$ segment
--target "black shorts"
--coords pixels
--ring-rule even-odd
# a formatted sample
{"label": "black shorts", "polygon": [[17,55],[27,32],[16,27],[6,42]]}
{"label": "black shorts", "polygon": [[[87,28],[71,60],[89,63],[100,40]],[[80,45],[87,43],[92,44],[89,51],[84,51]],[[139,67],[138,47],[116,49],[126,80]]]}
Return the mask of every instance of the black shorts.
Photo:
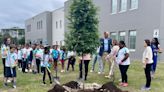
{"label": "black shorts", "polygon": [[53,58],[55,63],[56,62],[59,60],[55,58]]}
{"label": "black shorts", "polygon": [[5,77],[16,77],[16,67],[13,68],[9,67],[5,67]]}

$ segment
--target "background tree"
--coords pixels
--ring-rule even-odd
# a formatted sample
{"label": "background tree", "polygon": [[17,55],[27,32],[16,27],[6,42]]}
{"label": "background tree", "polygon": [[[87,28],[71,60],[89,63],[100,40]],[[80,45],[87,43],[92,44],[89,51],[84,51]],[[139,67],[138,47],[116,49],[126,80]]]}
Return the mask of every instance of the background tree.
{"label": "background tree", "polygon": [[94,53],[99,45],[99,41],[98,24],[97,9],[93,3],[92,0],[73,0],[71,7],[70,5],[69,17],[68,15],[69,25],[69,30],[65,35],[65,44],[67,49],[70,50],[76,51],[77,54],[80,55],[87,53]]}

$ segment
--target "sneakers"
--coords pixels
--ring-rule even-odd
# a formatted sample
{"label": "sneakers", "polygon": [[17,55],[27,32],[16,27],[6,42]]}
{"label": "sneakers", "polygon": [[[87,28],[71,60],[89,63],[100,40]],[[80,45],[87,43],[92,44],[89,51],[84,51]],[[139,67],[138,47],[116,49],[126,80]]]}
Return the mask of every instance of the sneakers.
{"label": "sneakers", "polygon": [[126,87],[128,86],[128,83],[121,83],[123,82],[119,83],[119,86]]}
{"label": "sneakers", "polygon": [[124,84],[121,86],[126,87],[128,86],[128,83],[122,83]]}
{"label": "sneakers", "polygon": [[98,72],[99,76],[101,73],[102,72]]}
{"label": "sneakers", "polygon": [[104,72],[98,72],[99,75],[104,74]]}
{"label": "sneakers", "polygon": [[90,70],[91,73],[93,73],[93,70]]}
{"label": "sneakers", "polygon": [[111,78],[108,74],[107,76],[104,77],[110,79]]}
{"label": "sneakers", "polygon": [[16,89],[16,85],[13,85],[13,88]]}
{"label": "sneakers", "polygon": [[61,73],[65,72],[65,70],[61,70]]}
{"label": "sneakers", "polygon": [[152,88],[148,87],[145,86],[140,89],[143,91],[148,91]]}

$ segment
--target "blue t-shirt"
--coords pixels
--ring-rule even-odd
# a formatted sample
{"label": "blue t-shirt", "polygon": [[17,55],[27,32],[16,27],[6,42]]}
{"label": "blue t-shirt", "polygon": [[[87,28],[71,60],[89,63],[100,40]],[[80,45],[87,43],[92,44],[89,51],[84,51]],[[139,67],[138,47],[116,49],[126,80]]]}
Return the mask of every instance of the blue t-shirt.
{"label": "blue t-shirt", "polygon": [[153,52],[153,56],[157,56],[158,52],[157,53],[158,48],[155,44],[151,44],[151,47]]}
{"label": "blue t-shirt", "polygon": [[17,56],[16,53],[12,53],[8,52],[7,57],[5,62],[5,66],[8,67],[15,67],[16,65]]}
{"label": "blue t-shirt", "polygon": [[43,62],[42,67],[50,67],[49,61],[50,59],[50,55],[48,54],[44,54],[43,57]]}
{"label": "blue t-shirt", "polygon": [[57,50],[52,50],[52,55],[54,59],[58,59],[59,55],[59,51]]}

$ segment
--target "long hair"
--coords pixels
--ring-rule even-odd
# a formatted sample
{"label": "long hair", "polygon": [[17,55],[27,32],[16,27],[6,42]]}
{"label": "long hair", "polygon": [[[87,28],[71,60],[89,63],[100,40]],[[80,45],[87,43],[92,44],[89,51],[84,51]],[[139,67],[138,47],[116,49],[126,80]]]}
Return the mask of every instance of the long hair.
{"label": "long hair", "polygon": [[154,44],[155,44],[157,48],[159,48],[158,45],[160,44],[158,38],[154,38],[155,42]]}
{"label": "long hair", "polygon": [[7,46],[8,44],[7,45],[7,40],[11,38],[9,37],[5,37],[3,41],[3,44]]}

